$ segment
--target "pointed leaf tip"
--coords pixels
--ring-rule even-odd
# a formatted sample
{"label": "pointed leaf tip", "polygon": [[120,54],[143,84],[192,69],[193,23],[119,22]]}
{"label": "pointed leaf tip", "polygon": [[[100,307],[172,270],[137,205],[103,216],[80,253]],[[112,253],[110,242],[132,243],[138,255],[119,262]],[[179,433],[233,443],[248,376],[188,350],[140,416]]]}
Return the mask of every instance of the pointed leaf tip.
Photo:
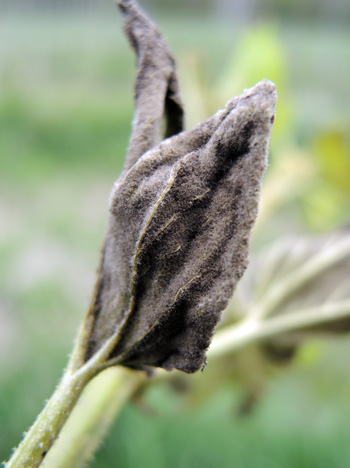
{"label": "pointed leaf tip", "polygon": [[225,110],[219,112],[192,130],[171,138],[145,154],[127,172],[116,185],[111,201],[111,214],[102,268],[100,301],[102,306],[97,317],[90,344],[93,353],[114,330],[119,330],[120,338],[111,356],[119,357],[122,363],[131,367],[158,366],[169,370],[174,368],[191,373],[202,367],[216,324],[247,264],[249,236],[257,214],[260,185],[267,163],[267,151],[275,100],[275,92],[272,83],[262,82],[231,101]]}

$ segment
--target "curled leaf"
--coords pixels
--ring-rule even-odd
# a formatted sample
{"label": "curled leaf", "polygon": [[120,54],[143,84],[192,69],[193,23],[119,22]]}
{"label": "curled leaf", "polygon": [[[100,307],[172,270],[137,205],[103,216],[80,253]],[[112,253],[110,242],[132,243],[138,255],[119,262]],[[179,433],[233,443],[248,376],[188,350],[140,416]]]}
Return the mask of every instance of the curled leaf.
{"label": "curled leaf", "polygon": [[116,184],[111,200],[111,215],[102,265],[100,298],[101,306],[91,338],[92,352],[117,329],[121,330],[121,337],[113,353],[122,357],[124,363],[135,366],[151,365],[193,372],[201,366],[215,326],[246,266],[249,234],[256,217],[261,180],[266,167],[268,141],[274,109],[275,93],[272,83],[263,82],[230,103],[227,108],[193,130],[172,138],[145,154]]}
{"label": "curled leaf", "polygon": [[169,137],[178,133],[183,130],[184,112],[180,95],[174,60],[171,55],[164,40],[153,21],[137,6],[136,2],[125,0],[120,0],[118,4],[124,16],[124,29],[132,48],[136,51],[138,59],[138,70],[135,88],[135,116],[133,124],[133,129],[128,152],[123,170],[129,169],[142,154],[157,144],[163,114],[166,119],[165,137]]}
{"label": "curled leaf", "polygon": [[[97,352],[110,337],[115,336],[114,345],[109,357],[110,364],[117,363],[137,368],[156,366],[170,370],[174,368],[190,373],[202,367],[216,324],[247,264],[249,235],[257,214],[260,186],[267,162],[268,143],[274,116],[276,95],[273,83],[264,81],[230,101],[226,108],[190,131],[171,137],[154,147],[153,127],[145,126],[147,144],[142,140],[143,122],[154,122],[153,106],[149,110],[147,98],[138,99],[144,92],[141,76],[151,68],[166,86],[156,100],[160,99],[156,120],[164,109],[164,96],[177,96],[177,92],[168,94],[175,79],[170,69],[164,73],[153,67],[163,67],[161,59],[150,65],[147,60],[153,61],[152,44],[157,48],[157,57],[163,57],[167,64],[168,53],[161,52],[163,42],[153,31],[144,15],[140,16],[133,2],[124,2],[127,19],[127,29],[141,60],[136,97],[136,118],[125,170],[115,185],[110,201],[110,218],[93,306],[89,312],[94,316],[86,358]],[[145,87],[151,94],[150,101],[155,97],[150,81],[146,78]],[[147,54],[142,48],[150,48]]]}

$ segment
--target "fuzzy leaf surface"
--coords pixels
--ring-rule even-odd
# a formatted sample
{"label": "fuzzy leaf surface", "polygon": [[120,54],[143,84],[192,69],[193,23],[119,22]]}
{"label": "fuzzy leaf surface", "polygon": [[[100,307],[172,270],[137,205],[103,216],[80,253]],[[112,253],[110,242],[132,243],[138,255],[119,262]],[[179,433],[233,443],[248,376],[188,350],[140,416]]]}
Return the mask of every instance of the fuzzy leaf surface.
{"label": "fuzzy leaf surface", "polygon": [[216,324],[247,264],[249,235],[257,214],[261,181],[266,168],[269,136],[273,122],[276,93],[272,83],[263,81],[228,103],[227,107],[193,129],[170,138],[146,153],[118,180],[111,197],[110,206],[111,213],[101,269],[95,322],[90,340],[90,353],[95,352],[107,338],[118,330],[119,339],[111,356],[119,356],[122,363],[131,367],[158,366],[170,370],[174,368],[190,373],[199,369],[205,361],[205,352],[210,343]]}

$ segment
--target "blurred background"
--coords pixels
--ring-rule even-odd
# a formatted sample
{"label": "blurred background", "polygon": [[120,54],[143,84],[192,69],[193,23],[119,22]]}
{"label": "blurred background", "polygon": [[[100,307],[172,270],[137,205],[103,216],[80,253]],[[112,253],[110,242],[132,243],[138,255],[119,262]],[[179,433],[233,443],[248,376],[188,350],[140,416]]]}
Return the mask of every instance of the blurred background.
{"label": "blurred background", "polygon": [[[112,1],[68,0],[1,0],[0,7],[0,460],[7,457],[52,392],[67,361],[78,326],[89,301],[108,214],[108,196],[122,166],[128,142],[133,111],[133,85],[135,74],[135,58],[122,34],[120,15]],[[346,0],[217,0],[139,1],[157,22],[177,60],[188,128],[223,107],[229,99],[264,78],[275,81],[279,96],[277,116],[271,142],[270,165],[265,179],[261,218],[253,238],[252,256],[288,235],[324,236],[349,226],[350,168],[350,2]],[[270,369],[267,380],[249,363],[240,371],[225,372],[225,379],[206,371],[179,384],[160,383],[147,388],[140,403],[128,403],[92,464],[93,468],[122,467],[211,467],[284,468],[321,467],[344,468],[349,460],[350,383],[348,365],[350,338],[339,337],[325,341],[314,340],[299,349],[292,366]],[[245,402],[246,380],[260,398],[250,411]]]}

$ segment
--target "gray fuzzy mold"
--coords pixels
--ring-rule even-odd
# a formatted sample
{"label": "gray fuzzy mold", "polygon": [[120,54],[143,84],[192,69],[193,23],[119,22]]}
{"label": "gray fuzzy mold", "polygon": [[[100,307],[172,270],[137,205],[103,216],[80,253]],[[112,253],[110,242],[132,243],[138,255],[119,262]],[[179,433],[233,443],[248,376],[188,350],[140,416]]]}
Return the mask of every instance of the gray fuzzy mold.
{"label": "gray fuzzy mold", "polygon": [[[138,8],[134,2],[122,1],[121,6],[125,15],[126,32],[138,56],[138,76],[136,82],[136,113],[129,151],[124,170],[113,190],[110,201],[110,218],[93,302],[90,312],[93,322],[87,357],[95,353],[117,330],[119,338],[110,357],[119,357],[122,364],[135,368],[154,366],[170,370],[176,368],[189,374],[201,368],[217,323],[247,265],[249,236],[258,212],[259,195],[263,176],[267,165],[268,145],[275,112],[276,92],[272,82],[263,81],[230,101],[225,108],[191,130],[176,134],[182,127],[183,112],[177,84],[174,62],[155,26]],[[156,146],[160,120],[164,114],[167,121],[167,135],[175,134]]]}

